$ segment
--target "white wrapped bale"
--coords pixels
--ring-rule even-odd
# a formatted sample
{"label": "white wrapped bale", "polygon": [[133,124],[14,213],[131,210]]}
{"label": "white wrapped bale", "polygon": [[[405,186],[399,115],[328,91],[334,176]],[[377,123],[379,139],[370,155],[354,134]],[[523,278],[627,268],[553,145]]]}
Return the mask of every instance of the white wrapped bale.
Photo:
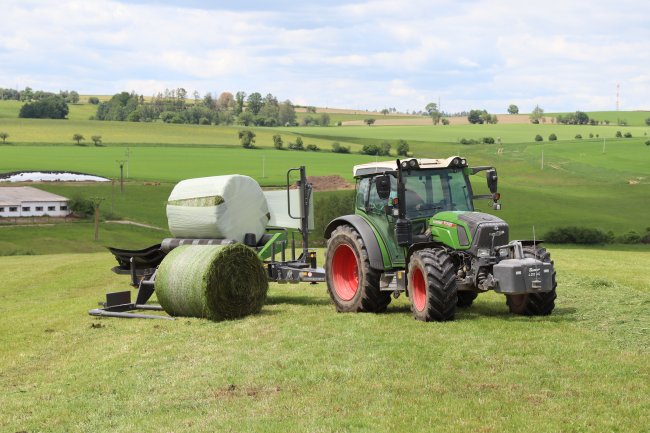
{"label": "white wrapped bale", "polygon": [[170,194],[166,210],[169,228],[172,235],[178,238],[220,238],[231,239],[242,242],[246,233],[255,233],[257,240],[263,235],[270,218],[267,202],[260,186],[253,178],[241,175],[225,175],[183,180],[176,185]]}

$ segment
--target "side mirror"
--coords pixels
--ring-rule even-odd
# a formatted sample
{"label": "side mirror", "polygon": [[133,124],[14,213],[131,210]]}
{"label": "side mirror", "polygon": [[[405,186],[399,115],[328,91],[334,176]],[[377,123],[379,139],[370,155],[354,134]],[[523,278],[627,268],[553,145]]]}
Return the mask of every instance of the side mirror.
{"label": "side mirror", "polygon": [[487,173],[486,174],[487,184],[490,191],[493,194],[497,193],[497,188],[498,178],[497,173],[495,169],[490,169],[485,172]]}
{"label": "side mirror", "polygon": [[386,200],[390,197],[391,185],[390,179],[390,175],[380,175],[375,178],[375,183],[378,195],[381,200]]}

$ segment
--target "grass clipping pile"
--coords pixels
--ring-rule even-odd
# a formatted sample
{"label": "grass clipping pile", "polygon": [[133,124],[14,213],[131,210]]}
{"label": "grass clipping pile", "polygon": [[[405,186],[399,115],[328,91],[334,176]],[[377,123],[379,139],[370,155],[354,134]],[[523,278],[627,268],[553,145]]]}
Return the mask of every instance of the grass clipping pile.
{"label": "grass clipping pile", "polygon": [[265,301],[268,289],[268,280],[261,261],[253,250],[241,244],[234,244],[225,246],[182,246],[174,249],[164,259],[158,269],[155,288],[158,300],[165,311],[172,316],[198,317],[217,321],[235,319],[260,312]]}

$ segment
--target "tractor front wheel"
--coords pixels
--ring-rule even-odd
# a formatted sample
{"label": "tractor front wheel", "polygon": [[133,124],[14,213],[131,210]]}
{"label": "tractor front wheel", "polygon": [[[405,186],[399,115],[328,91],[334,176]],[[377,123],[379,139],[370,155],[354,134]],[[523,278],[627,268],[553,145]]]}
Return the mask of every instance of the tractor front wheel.
{"label": "tractor front wheel", "polygon": [[[529,316],[548,315],[553,311],[555,305],[554,302],[556,298],[556,274],[553,270],[552,279],[552,290],[548,292],[534,293],[515,295],[506,295],[506,302],[511,313]],[[546,263],[553,263],[550,255],[545,248],[534,248],[530,246],[523,247],[524,257],[529,258],[534,258]]]}
{"label": "tractor front wheel", "polygon": [[413,253],[409,261],[408,274],[408,290],[412,311],[415,319],[423,321],[448,321],[454,319],[458,299],[457,292],[457,286],[455,269],[450,255],[442,249],[423,249]]}
{"label": "tractor front wheel", "polygon": [[328,292],[338,312],[369,312],[380,313],[385,311],[391,300],[389,292],[382,292],[379,288],[380,273],[376,270],[371,268],[367,249],[360,234],[352,227],[348,225],[342,225],[334,230],[328,242],[325,265]]}

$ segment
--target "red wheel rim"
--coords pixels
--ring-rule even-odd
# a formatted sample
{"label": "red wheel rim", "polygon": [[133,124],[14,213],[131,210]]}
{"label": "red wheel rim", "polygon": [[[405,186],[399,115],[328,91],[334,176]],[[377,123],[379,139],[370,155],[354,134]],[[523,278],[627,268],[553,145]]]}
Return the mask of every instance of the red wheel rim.
{"label": "red wheel rim", "polygon": [[336,294],[342,301],[349,301],[354,297],[358,289],[359,280],[357,259],[353,249],[348,244],[341,244],[334,250],[331,269],[332,280]]}
{"label": "red wheel rim", "polygon": [[423,311],[425,307],[426,301],[426,284],[424,276],[422,270],[417,266],[412,272],[411,282],[412,290],[411,295],[414,307],[418,311]]}

